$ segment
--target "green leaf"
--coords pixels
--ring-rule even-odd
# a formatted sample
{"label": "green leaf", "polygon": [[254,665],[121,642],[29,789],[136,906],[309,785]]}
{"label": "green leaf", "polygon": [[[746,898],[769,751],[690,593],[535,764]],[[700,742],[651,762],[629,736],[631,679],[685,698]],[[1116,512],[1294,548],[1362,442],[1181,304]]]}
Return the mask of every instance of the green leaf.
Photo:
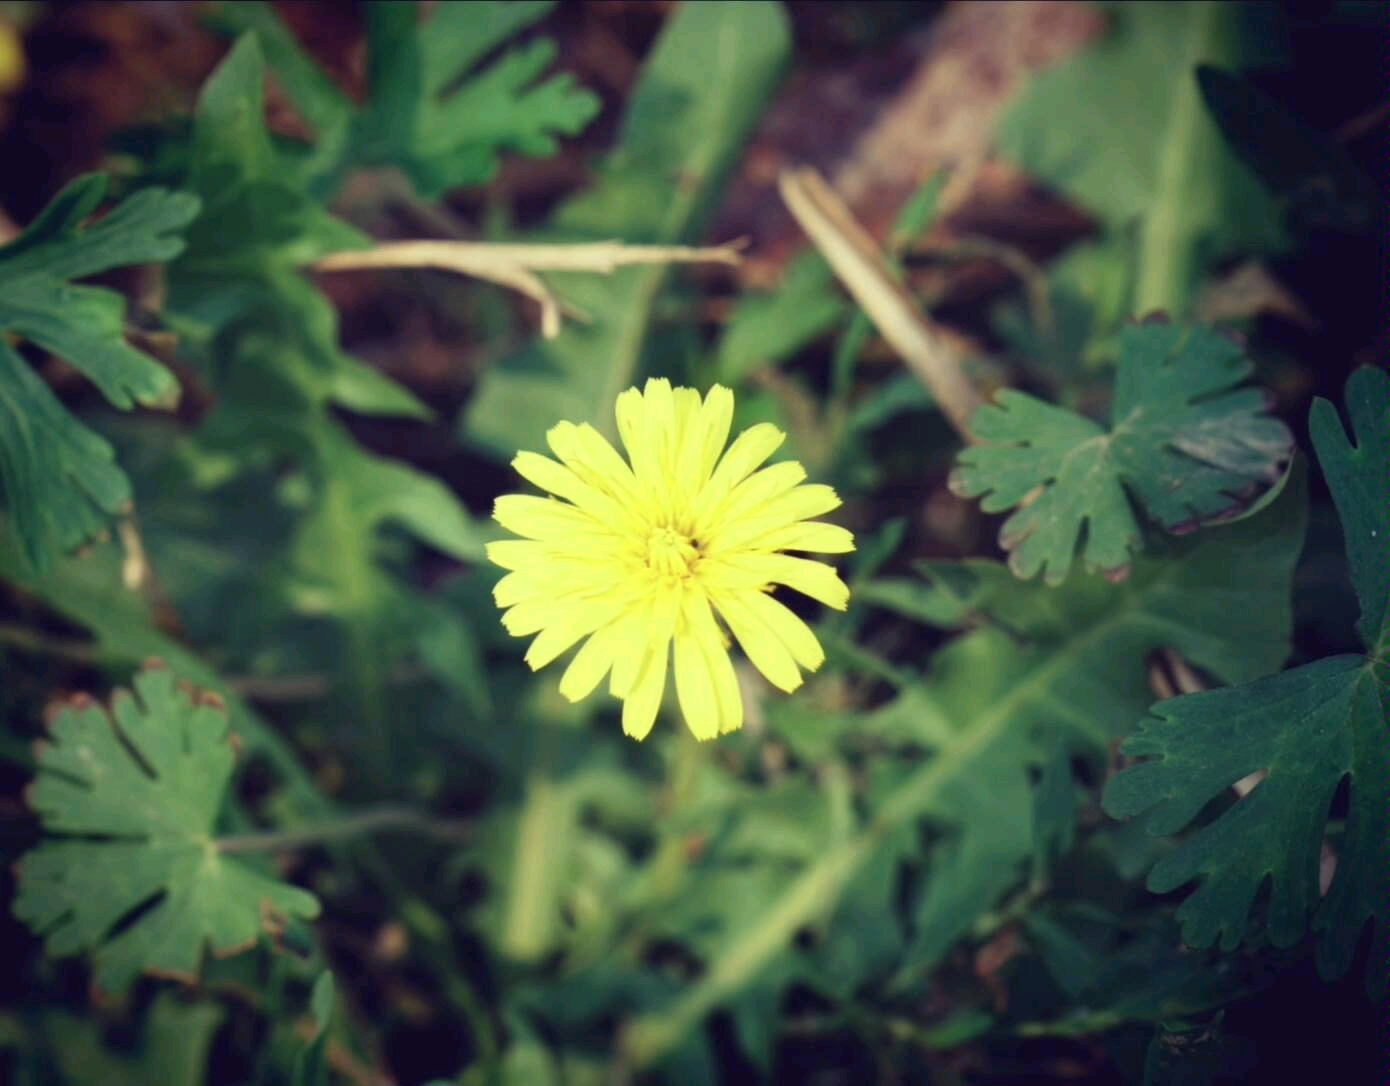
{"label": "green leaf", "polygon": [[255,944],[274,914],[313,918],[320,908],[315,897],[220,855],[212,832],[236,758],[221,700],[181,689],[168,669],[149,665],[134,680],[135,695],[117,690],[108,711],[81,696],[71,699],[51,723],[51,743],[39,754],[40,773],[28,796],[49,834],[63,835],[32,850],[21,860],[14,914],[45,937],[47,952],[58,957],[91,950],[95,958],[95,982],[104,992],[123,994],[142,971],[194,980],[205,948],[226,955]]}
{"label": "green leaf", "polygon": [[[1353,448],[1327,401],[1315,403],[1310,429],[1346,533],[1353,580],[1362,604],[1361,628],[1370,656],[1340,655],[1238,687],[1188,695],[1159,703],[1122,748],[1127,756],[1146,759],[1115,776],[1104,791],[1104,808],[1116,818],[1149,812],[1148,831],[1155,836],[1177,833],[1237,781],[1260,770],[1267,774],[1253,790],[1158,861],[1148,877],[1150,889],[1164,893],[1196,880],[1198,885],[1178,910],[1187,944],[1236,948],[1247,931],[1249,913],[1266,879],[1269,883],[1268,935],[1275,946],[1290,946],[1302,936],[1312,915],[1319,970],[1327,978],[1345,974],[1365,927],[1374,927],[1366,987],[1379,999],[1390,989],[1390,732],[1390,673],[1385,630],[1388,577],[1385,563],[1387,451],[1390,447],[1390,377],[1365,368],[1348,380],[1347,396],[1358,446]],[[1350,786],[1346,830],[1337,845],[1337,866],[1326,896],[1319,900],[1320,854],[1333,797],[1344,781]]]}
{"label": "green leaf", "polygon": [[812,251],[798,257],[788,265],[777,288],[769,293],[745,295],[735,308],[720,339],[715,364],[716,379],[722,383],[735,386],[757,369],[784,361],[839,323],[849,310],[849,304],[837,287],[834,275],[819,253]]}
{"label": "green leaf", "polygon": [[[556,214],[547,240],[608,240],[617,237],[631,243],[675,244],[694,240],[717,201],[725,179],[780,81],[792,47],[787,19],[781,4],[759,1],[734,4],[695,3],[683,5],[665,23],[627,106],[618,146],[601,169],[596,187],[570,200]],[[614,439],[614,406],[619,392],[639,381],[653,308],[669,270],[656,265],[621,269],[610,276],[559,274],[552,277],[560,294],[591,317],[589,324],[570,323],[557,338],[538,346],[550,372],[538,373],[514,359],[487,368],[463,418],[465,436],[505,457],[522,448],[543,448],[545,432],[557,421],[589,422]]]}
{"label": "green leaf", "polygon": [[1113,231],[1139,226],[1136,310],[1182,312],[1198,279],[1218,260],[1238,252],[1268,252],[1283,242],[1277,205],[1249,170],[1228,150],[1203,105],[1193,73],[1197,64],[1246,65],[1270,59],[1269,11],[1252,4],[1132,2],[1107,8],[1110,29],[1103,40],[1064,64],[1035,76],[995,133],[1001,152],[1030,174],[1079,202]]}
{"label": "green leaf", "polygon": [[118,267],[171,259],[184,247],[179,234],[199,212],[199,201],[191,196],[151,188],[131,196],[95,223],[87,224],[107,191],[106,175],[90,174],[69,183],[16,239],[0,247],[0,484],[32,565],[46,571],[55,551],[67,552],[96,537],[130,502],[130,485],[106,442],[71,415],[8,342],[14,338],[28,341],[64,359],[93,381],[111,404],[124,411],[139,405],[172,408],[178,401],[179,388],[170,370],[125,342],[125,300],[118,292],[102,287],[75,285],[73,281]]}
{"label": "green leaf", "polygon": [[415,3],[381,2],[365,6],[369,92],[361,107],[352,102],[301,49],[269,3],[225,4],[217,20],[233,31],[255,30],[262,38],[273,70],[319,140],[305,164],[304,174],[325,197],[337,189],[349,169],[392,165],[401,169],[423,197],[434,198],[449,189],[485,183],[497,172],[499,153],[509,150],[537,158],[556,154],[558,136],[578,134],[597,113],[601,102],[594,93],[576,87],[568,73],[542,79],[557,51],[552,39],[536,39],[485,64],[481,63],[520,31],[540,20],[554,5],[549,2],[439,4],[423,23]]}
{"label": "green leaf", "polygon": [[[213,228],[191,231],[187,253],[170,268],[170,309],[202,331],[199,343],[218,401],[194,439],[189,459],[223,463],[225,476],[293,467],[300,492],[287,543],[272,566],[258,573],[263,627],[280,630],[331,618],[329,668],[341,682],[341,710],[358,718],[371,761],[389,773],[388,675],[411,644],[406,632],[422,623],[423,600],[381,563],[386,526],[400,527],[414,539],[458,559],[476,560],[482,557],[483,539],[457,497],[436,478],[361,449],[335,413],[338,406],[363,414],[428,416],[412,394],[339,348],[337,312],[299,269],[324,253],[369,243],[367,239],[323,210],[276,158],[264,120],[264,64],[254,35],[241,38],[204,87],[195,119],[190,184],[203,197]],[[252,506],[245,518],[260,523]]]}
{"label": "green leaf", "polygon": [[1358,628],[1362,641],[1372,655],[1383,659],[1390,647],[1386,641],[1390,626],[1390,562],[1386,558],[1390,539],[1390,449],[1390,374],[1364,366],[1353,373],[1346,384],[1345,398],[1354,436],[1349,441],[1332,403],[1316,398],[1310,414],[1310,435],[1342,523],[1347,558],[1361,610]]}
{"label": "green leaf", "polygon": [[1098,578],[1074,578],[1058,589],[1014,579],[997,563],[970,560],[960,567],[986,583],[973,593],[988,624],[959,637],[935,654],[920,697],[933,707],[948,726],[922,770],[882,800],[881,810],[913,809],[952,830],[934,852],[915,911],[913,937],[901,963],[899,981],[931,965],[1021,878],[1025,862],[1035,852],[1035,788],[1030,782],[1030,767],[1043,767],[1061,740],[1074,750],[1100,755],[1151,702],[1145,660],[1156,649],[1169,646],[1195,665],[1227,681],[1246,681],[1276,669],[1288,655],[1291,630],[1290,581],[1303,538],[1305,494],[1301,476],[1265,514],[1217,530],[1162,561],[1137,561],[1128,582],[1118,586]]}
{"label": "green leaf", "polygon": [[1230,516],[1255,488],[1274,483],[1292,448],[1292,437],[1282,422],[1265,414],[1268,404],[1260,390],[1235,387],[1248,377],[1253,366],[1236,345],[1212,329],[1149,323],[1125,327],[1120,338],[1121,353],[1110,428],[1020,392],[1005,390],[973,416],[970,429],[982,444],[962,450],[950,484],[957,495],[982,498],[981,509],[993,513],[1020,506],[1001,528],[1000,545],[1010,552],[1010,568],[1023,579],[1042,571],[1048,584],[1065,581],[1079,546],[1088,569],[1122,577],[1140,542],[1140,526],[1130,499],[1166,530],[1180,534],[1208,521]]}
{"label": "green leaf", "polygon": [[326,1053],[329,1026],[331,1022],[335,998],[335,988],[333,974],[325,969],[315,981],[311,993],[310,1008],[314,1021],[315,1032],[308,1045],[299,1052],[296,1058],[290,1086],[327,1086],[328,1076]]}
{"label": "green leaf", "polygon": [[44,1016],[43,1034],[64,1080],[72,1086],[98,1082],[105,1086],[202,1086],[206,1082],[213,1039],[226,1017],[226,1008],[214,1002],[183,1003],[167,990],[156,996],[146,1017],[140,1047],[133,1054],[108,1047],[103,1040],[103,1022],[92,1016],[81,1018],[63,1011],[51,1011]]}

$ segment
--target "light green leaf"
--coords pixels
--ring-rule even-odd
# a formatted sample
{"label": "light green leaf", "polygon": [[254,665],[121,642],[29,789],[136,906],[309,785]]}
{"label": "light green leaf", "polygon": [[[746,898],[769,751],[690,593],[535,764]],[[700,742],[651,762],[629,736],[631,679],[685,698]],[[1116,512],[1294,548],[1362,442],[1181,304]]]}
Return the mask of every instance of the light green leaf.
{"label": "light green leaf", "polygon": [[1110,28],[1104,39],[1068,62],[1034,77],[996,131],[1000,151],[1027,172],[1077,201],[1114,232],[1138,225],[1139,246],[1134,305],[1140,314],[1162,309],[1180,315],[1200,277],[1218,260],[1238,252],[1268,252],[1283,243],[1278,206],[1247,168],[1229,151],[1203,105],[1194,74],[1197,64],[1247,65],[1273,58],[1269,8],[1213,2],[1191,3],[1130,2],[1107,9]]}
{"label": "light green leaf", "polygon": [[720,338],[715,365],[716,380],[734,387],[756,369],[782,362],[832,328],[846,315],[850,308],[828,265],[817,252],[811,251],[798,257],[788,265],[777,288],[767,294],[748,294],[739,301]]}
{"label": "light green leaf", "polygon": [[982,498],[981,509],[993,513],[1020,506],[1001,528],[1000,543],[1010,554],[1010,568],[1022,579],[1041,573],[1050,585],[1065,581],[1079,546],[1088,569],[1122,577],[1140,542],[1140,526],[1131,499],[1168,532],[1183,533],[1206,521],[1230,516],[1253,489],[1276,482],[1292,448],[1292,437],[1282,422],[1265,414],[1268,403],[1258,389],[1236,388],[1253,368],[1236,344],[1208,328],[1149,323],[1126,327],[1120,337],[1120,358],[1111,427],[1009,389],[974,414],[970,428],[982,444],[962,450],[950,481],[954,493]]}
{"label": "light green leaf", "polygon": [[[780,4],[758,0],[736,4],[686,3],[665,23],[629,102],[618,145],[600,172],[595,188],[568,201],[553,218],[550,240],[622,240],[632,243],[675,244],[694,240],[719,196],[724,180],[779,82],[791,50],[787,17]],[[591,423],[613,438],[616,395],[639,380],[653,305],[668,275],[668,268],[655,265],[622,269],[609,276],[553,275],[557,292],[591,317],[589,324],[570,323],[557,338],[537,347],[550,373],[521,369],[516,358],[487,369],[464,416],[466,437],[506,457],[522,448],[543,449],[545,432],[560,419]]]}
{"label": "light green leaf", "polygon": [[[14,913],[45,937],[47,951],[56,957],[91,950],[96,960],[95,983],[106,992],[122,994],[142,971],[196,979],[205,947],[224,955],[253,946],[274,914],[313,918],[320,908],[313,895],[267,877],[220,854],[211,833],[232,772],[235,753],[221,701],[180,688],[169,670],[151,665],[134,678],[135,697],[117,690],[108,712],[86,698],[73,698],[50,725],[51,743],[39,754],[40,773],[28,797],[49,833],[63,836],[45,842],[22,858]],[[117,934],[112,933],[130,912],[153,902],[153,906]]]}
{"label": "light green leaf", "polygon": [[69,362],[94,382],[111,404],[125,411],[139,405],[172,408],[180,391],[170,370],[125,342],[125,300],[108,288],[77,285],[72,281],[122,266],[172,259],[184,246],[179,234],[199,212],[199,201],[190,196],[153,188],[132,195],[94,224],[87,223],[107,192],[106,175],[90,174],[69,183],[19,237],[0,247],[0,484],[31,564],[46,570],[56,551],[67,552],[96,537],[130,501],[130,485],[106,442],[69,414],[7,340],[27,340]]}
{"label": "light green leaf", "polygon": [[[1160,703],[1121,749],[1131,757],[1147,759],[1112,778],[1105,791],[1104,808],[1116,818],[1149,812],[1148,831],[1155,836],[1180,832],[1215,798],[1252,772],[1267,773],[1251,792],[1160,859],[1148,877],[1149,888],[1164,893],[1196,880],[1198,886],[1178,910],[1187,944],[1235,948],[1244,937],[1251,909],[1266,879],[1270,884],[1268,935],[1275,946],[1289,946],[1301,937],[1312,914],[1320,973],[1329,978],[1345,974],[1366,925],[1374,927],[1367,977],[1367,989],[1378,999],[1390,988],[1390,731],[1390,658],[1384,628],[1386,611],[1387,453],[1390,449],[1390,377],[1365,368],[1348,380],[1347,393],[1357,445],[1354,450],[1328,402],[1315,402],[1310,430],[1345,529],[1353,580],[1363,607],[1360,628],[1371,654],[1336,656],[1238,687],[1184,696]],[[1337,846],[1337,867],[1326,895],[1319,901],[1320,853],[1332,798],[1344,780],[1350,784],[1346,829]]]}
{"label": "light green leaf", "polygon": [[478,2],[438,5],[423,23],[414,2],[379,2],[365,6],[369,89],[364,104],[356,105],[305,54],[269,3],[223,4],[217,21],[234,32],[255,30],[262,39],[272,68],[316,135],[317,145],[304,164],[304,176],[322,196],[332,195],[351,168],[390,166],[401,168],[423,197],[434,198],[449,189],[485,183],[496,173],[500,153],[508,150],[534,157],[552,156],[558,148],[557,136],[579,133],[600,109],[596,94],[576,87],[568,73],[542,78],[556,56],[552,40],[540,39],[514,49],[485,65],[480,63],[520,31],[540,20],[554,5],[549,2]]}

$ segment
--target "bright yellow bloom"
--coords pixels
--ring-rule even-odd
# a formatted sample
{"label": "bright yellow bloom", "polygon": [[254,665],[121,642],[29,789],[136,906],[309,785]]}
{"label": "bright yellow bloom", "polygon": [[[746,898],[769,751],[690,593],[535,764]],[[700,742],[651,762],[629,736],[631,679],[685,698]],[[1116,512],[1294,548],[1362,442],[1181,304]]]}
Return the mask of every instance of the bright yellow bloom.
{"label": "bright yellow bloom", "polygon": [[702,741],[742,727],[744,710],[721,619],[754,666],[775,686],[790,693],[825,660],[823,650],[809,626],[769,595],[773,585],[785,585],[840,611],[848,604],[848,589],[829,565],[779,552],[845,553],[855,549],[852,534],[840,526],[808,521],[841,505],[830,486],[802,485],[807,472],[795,461],[758,469],[786,438],[776,427],[763,422],[742,433],[725,452],[733,411],[733,394],[717,384],[706,397],[658,378],[618,396],[615,415],[628,462],[591,426],[561,422],[546,437],[559,462],[524,451],[512,463],[522,477],[563,500],[510,494],[497,500],[493,518],[522,539],[489,544],[488,557],[509,572],[494,589],[504,627],[514,636],[536,635],[525,660],[536,671],[586,637],[562,678],[559,691],[572,702],[588,696],[611,671],[609,691],[623,701],[623,730],[639,740],[649,734],[662,699],[672,650],[677,698],[690,730]]}

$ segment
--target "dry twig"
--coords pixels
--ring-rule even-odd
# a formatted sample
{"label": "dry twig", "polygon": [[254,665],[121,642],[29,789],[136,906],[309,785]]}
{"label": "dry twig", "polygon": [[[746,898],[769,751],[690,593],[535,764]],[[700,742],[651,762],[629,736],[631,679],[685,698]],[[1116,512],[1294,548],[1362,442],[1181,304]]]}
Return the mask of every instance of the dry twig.
{"label": "dry twig", "polygon": [[586,320],[585,314],[559,299],[536,272],[585,272],[608,275],[621,267],[646,264],[703,263],[739,264],[742,240],[715,247],[657,246],[628,245],[620,241],[568,244],[516,244],[437,240],[419,240],[381,244],[372,249],[346,251],[328,255],[313,266],[321,272],[373,268],[433,268],[487,280],[532,298],[541,306],[542,334],[549,339],[559,335],[563,315]]}

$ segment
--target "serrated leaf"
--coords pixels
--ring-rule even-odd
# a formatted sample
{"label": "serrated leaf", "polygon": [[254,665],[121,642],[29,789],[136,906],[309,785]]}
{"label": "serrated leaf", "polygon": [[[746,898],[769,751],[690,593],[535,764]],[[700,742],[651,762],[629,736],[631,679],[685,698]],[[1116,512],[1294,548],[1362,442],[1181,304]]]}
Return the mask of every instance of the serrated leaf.
{"label": "serrated leaf", "polygon": [[[786,14],[779,4],[759,1],[734,4],[685,4],[666,22],[629,100],[616,150],[609,156],[594,187],[563,204],[552,221],[548,240],[607,240],[617,237],[631,243],[677,244],[693,240],[713,207],[724,181],[780,80],[792,46]],[[570,323],[557,338],[536,348],[549,362],[550,373],[524,372],[509,360],[487,368],[462,420],[466,437],[508,458],[520,448],[544,448],[545,431],[559,419],[590,423],[614,437],[613,406],[619,393],[639,380],[653,307],[670,269],[657,265],[620,269],[608,277],[560,273],[552,277],[558,293],[591,317],[589,324]]]}
{"label": "serrated leaf", "polygon": [[[52,722],[50,743],[39,755],[40,772],[28,797],[48,832],[64,838],[45,842],[22,858],[14,914],[45,937],[47,951],[56,957],[92,950],[98,987],[121,995],[142,971],[195,979],[205,947],[218,954],[234,953],[256,943],[275,914],[313,918],[320,908],[313,895],[263,875],[219,853],[212,832],[236,759],[224,707],[180,688],[168,669],[150,666],[135,677],[134,695],[117,690],[107,711],[87,699],[71,701]],[[117,926],[142,907],[147,909],[121,930]]]}
{"label": "serrated leaf", "polygon": [[[1116,818],[1148,813],[1150,834],[1176,834],[1237,781],[1260,770],[1267,774],[1251,792],[1160,859],[1148,877],[1149,888],[1164,893],[1196,880],[1198,886],[1178,910],[1187,944],[1234,949],[1245,936],[1252,907],[1266,879],[1270,884],[1268,931],[1271,942],[1284,947],[1300,939],[1312,916],[1319,970],[1327,978],[1345,974],[1366,926],[1374,928],[1366,987],[1378,998],[1390,989],[1390,731],[1390,671],[1384,627],[1386,611],[1387,458],[1390,442],[1390,377],[1365,368],[1348,380],[1347,395],[1358,445],[1354,450],[1326,400],[1315,403],[1310,430],[1346,532],[1353,580],[1362,604],[1361,628],[1370,656],[1340,655],[1237,687],[1161,701],[1121,749],[1128,756],[1145,759],[1114,777],[1104,792],[1104,808]],[[1337,866],[1326,896],[1319,902],[1320,852],[1333,797],[1344,781],[1350,785],[1346,830],[1337,846]]]}
{"label": "serrated leaf", "polygon": [[496,171],[500,152],[509,150],[534,157],[552,156],[558,149],[557,137],[579,133],[598,112],[600,100],[565,74],[543,78],[557,51],[551,39],[537,39],[480,64],[520,31],[540,20],[554,5],[549,2],[483,2],[437,5],[423,23],[416,3],[380,2],[365,6],[368,64],[366,100],[359,106],[350,100],[300,47],[269,3],[223,4],[217,21],[234,31],[256,31],[264,42],[271,67],[317,137],[317,146],[303,163],[303,175],[324,197],[332,194],[351,168],[395,166],[404,172],[422,196],[432,199],[449,189],[488,182]]}
{"label": "serrated leaf", "polygon": [[950,486],[961,496],[979,497],[986,513],[1019,507],[1001,528],[1000,543],[1010,554],[1010,569],[1025,580],[1041,572],[1050,585],[1065,581],[1079,547],[1087,568],[1121,577],[1140,543],[1140,527],[1131,500],[1167,531],[1179,533],[1233,513],[1255,488],[1274,483],[1292,448],[1292,437],[1282,422],[1265,414],[1267,403],[1259,389],[1237,388],[1253,368],[1236,344],[1208,328],[1148,323],[1126,327],[1120,337],[1120,359],[1110,428],[1020,392],[1006,390],[972,417],[970,428],[981,444],[962,450]]}
{"label": "serrated leaf", "polygon": [[1319,463],[1327,480],[1342,525],[1348,563],[1361,610],[1357,628],[1364,645],[1372,655],[1382,659],[1390,648],[1386,641],[1390,627],[1390,505],[1390,375],[1367,367],[1356,370],[1346,384],[1345,399],[1352,426],[1350,441],[1332,404],[1321,398],[1315,399],[1308,424]]}
{"label": "serrated leaf", "polygon": [[[216,228],[190,233],[187,253],[171,267],[170,309],[205,330],[199,343],[218,401],[193,440],[192,459],[223,462],[229,475],[293,466],[299,491],[286,543],[274,564],[256,572],[261,629],[289,630],[306,624],[327,627],[322,663],[340,683],[341,709],[359,718],[374,763],[389,749],[387,677],[411,643],[405,634],[423,620],[423,600],[380,562],[388,525],[456,559],[480,559],[483,539],[457,497],[438,479],[362,449],[336,415],[337,406],[364,414],[429,416],[426,408],[405,389],[341,350],[334,307],[299,268],[327,252],[370,243],[366,238],[325,211],[277,157],[264,122],[264,63],[255,35],[244,36],[205,85],[194,121],[190,183],[203,197]],[[242,534],[252,535],[265,518],[250,507]]]}
{"label": "serrated leaf", "polygon": [[1076,751],[1100,754],[1151,701],[1144,660],[1157,648],[1172,647],[1193,664],[1229,681],[1244,681],[1275,670],[1287,656],[1292,625],[1289,588],[1304,532],[1305,487],[1300,473],[1273,506],[1258,517],[1223,527],[1162,561],[1139,561],[1127,583],[1118,586],[1098,578],[1074,578],[1058,589],[1014,579],[996,562],[970,561],[960,566],[990,583],[972,594],[989,623],[952,641],[934,655],[924,690],[951,727],[921,770],[881,801],[888,809],[907,804],[952,831],[934,851],[915,910],[913,937],[901,963],[899,982],[933,963],[1022,876],[1025,861],[1034,853],[1034,790],[1028,771],[1045,764],[1059,739]]}
{"label": "serrated leaf", "polygon": [[117,267],[171,259],[184,247],[180,233],[198,213],[200,203],[192,196],[152,188],[132,195],[95,223],[87,224],[108,190],[106,175],[88,174],[68,184],[20,235],[0,248],[0,454],[0,484],[31,564],[45,571],[56,551],[67,552],[94,538],[130,502],[130,482],[116,464],[110,446],[68,412],[7,341],[24,339],[64,359],[90,379],[113,406],[126,411],[138,405],[172,408],[180,390],[168,368],[125,342],[125,300],[117,291],[72,282]]}

